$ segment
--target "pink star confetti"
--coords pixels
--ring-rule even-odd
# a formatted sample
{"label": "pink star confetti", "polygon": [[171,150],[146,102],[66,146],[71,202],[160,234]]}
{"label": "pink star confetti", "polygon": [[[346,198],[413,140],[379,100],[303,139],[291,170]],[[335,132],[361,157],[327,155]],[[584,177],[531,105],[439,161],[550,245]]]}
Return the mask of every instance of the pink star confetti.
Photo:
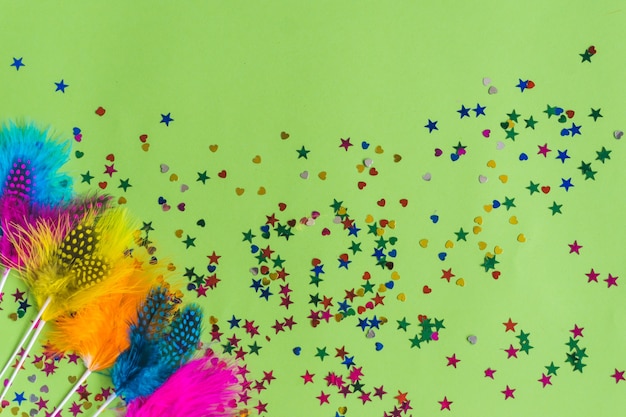
{"label": "pink star confetti", "polygon": [[544,155],[542,156],[547,157],[547,153],[551,152],[551,151],[548,147],[547,143],[542,146],[538,145],[539,150],[538,153],[539,154]]}
{"label": "pink star confetti", "polygon": [[517,358],[517,352],[520,350],[515,348],[514,349],[513,345],[509,345],[511,346],[507,349],[505,349],[505,352],[507,352],[507,359],[511,358],[512,357]]}
{"label": "pink star confetti", "polygon": [[594,271],[593,267],[590,272],[586,274],[585,274],[588,278],[588,283],[593,282],[598,282],[598,279],[597,279],[600,274]]}
{"label": "pink star confetti", "polygon": [[354,145],[350,142],[350,138],[345,139],[341,138],[341,143],[339,146],[339,147],[343,147],[347,152],[349,147],[353,146]]}
{"label": "pink star confetti", "polygon": [[485,377],[489,378],[494,379],[494,372],[495,374],[496,370],[489,368],[488,367],[484,372]]}
{"label": "pink star confetti", "polygon": [[575,324],[575,328],[569,331],[573,334],[573,338],[582,337],[584,337],[582,333],[584,329],[579,327]]}
{"label": "pink star confetti", "polygon": [[446,357],[447,361],[448,361],[447,366],[452,366],[455,368],[457,367],[457,363],[461,361],[455,357],[457,356],[454,354],[450,357]]}
{"label": "pink star confetti", "polygon": [[543,388],[544,388],[548,385],[552,385],[551,381],[551,377],[550,375],[546,376],[545,374],[542,374],[542,376],[538,381],[542,383]]}
{"label": "pink star confetti", "polygon": [[603,281],[607,282],[607,288],[610,288],[611,286],[615,286],[619,285],[617,283],[618,276],[613,276],[609,273],[607,278]]}
{"label": "pink star confetti", "polygon": [[448,400],[446,396],[443,397],[445,398],[441,401],[438,401],[441,407],[439,411],[448,410],[450,411],[450,407],[453,402]]}
{"label": "pink star confetti", "polygon": [[515,389],[510,388],[508,385],[506,385],[506,389],[500,392],[504,394],[505,398],[505,400],[509,398],[513,398],[514,400],[514,393]]}
{"label": "pink star confetti", "polygon": [[568,244],[568,245],[570,249],[569,253],[571,254],[573,253],[580,254],[580,249],[584,246],[579,245],[576,240],[571,244]]}
{"label": "pink star confetti", "polygon": [[625,371],[618,371],[618,370],[616,367],[614,372],[615,373],[610,376],[615,379],[616,384],[620,382],[621,381],[626,381],[626,379],[624,376]]}

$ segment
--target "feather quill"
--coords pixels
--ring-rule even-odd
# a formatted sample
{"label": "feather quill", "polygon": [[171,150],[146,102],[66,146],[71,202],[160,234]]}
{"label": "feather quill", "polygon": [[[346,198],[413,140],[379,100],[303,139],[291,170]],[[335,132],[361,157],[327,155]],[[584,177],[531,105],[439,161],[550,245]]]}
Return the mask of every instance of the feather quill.
{"label": "feather quill", "polygon": [[170,417],[223,417],[231,415],[236,405],[235,397],[238,391],[236,389],[238,382],[236,375],[235,368],[213,355],[191,360],[177,369],[151,396],[129,403],[125,417],[160,417],[166,415]]}

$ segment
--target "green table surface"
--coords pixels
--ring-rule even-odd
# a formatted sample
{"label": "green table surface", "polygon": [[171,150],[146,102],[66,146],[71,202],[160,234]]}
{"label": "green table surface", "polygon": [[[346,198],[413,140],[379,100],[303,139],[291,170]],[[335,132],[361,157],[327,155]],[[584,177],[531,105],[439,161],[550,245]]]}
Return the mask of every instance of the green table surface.
{"label": "green table surface", "polygon": [[[400,1],[389,2],[325,1],[54,2],[4,1],[0,4],[0,116],[5,120],[25,118],[52,129],[72,144],[72,159],[64,168],[74,179],[76,192],[109,192],[140,224],[149,223],[158,261],[172,263],[186,288],[184,302],[200,302],[207,318],[202,341],[246,370],[239,410],[262,416],[619,416],[626,415],[626,340],[624,264],[626,158],[619,136],[626,110],[623,1]],[[41,356],[44,333],[10,391],[2,416],[48,416],[85,368],[64,358],[45,368]],[[38,309],[18,275],[11,274],[0,309],[1,357],[7,358]],[[92,416],[112,382],[105,373],[91,376],[82,395],[74,395],[62,415]],[[16,315],[25,301],[30,304],[22,318]]]}

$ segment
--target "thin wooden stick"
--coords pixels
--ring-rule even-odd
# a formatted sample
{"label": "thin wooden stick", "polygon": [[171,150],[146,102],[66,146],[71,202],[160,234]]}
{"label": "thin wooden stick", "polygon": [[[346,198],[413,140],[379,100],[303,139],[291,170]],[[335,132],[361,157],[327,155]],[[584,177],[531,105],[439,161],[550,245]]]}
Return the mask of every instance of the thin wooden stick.
{"label": "thin wooden stick", "polygon": [[72,396],[79,388],[89,376],[93,372],[88,369],[87,368],[83,374],[73,387],[63,399],[59,405],[55,410],[51,417],[55,417],[59,414],[66,403],[70,400]]}
{"label": "thin wooden stick", "polygon": [[5,373],[11,365],[14,359],[15,359],[33,331],[37,326],[43,314],[47,308],[51,301],[51,298],[47,298],[45,302],[30,326],[27,330],[9,359],[0,373],[0,380]]}
{"label": "thin wooden stick", "polygon": [[108,407],[117,397],[118,396],[114,393],[110,395],[107,399],[100,407],[92,417],[97,417],[108,408]]}
{"label": "thin wooden stick", "polygon": [[[18,364],[12,374],[3,392],[0,396],[0,404],[4,399],[15,379],[19,371],[23,365],[29,353],[38,337],[45,326],[46,322],[41,320],[38,325],[34,335],[28,344]],[[34,322],[33,325],[34,326],[36,322]]]}

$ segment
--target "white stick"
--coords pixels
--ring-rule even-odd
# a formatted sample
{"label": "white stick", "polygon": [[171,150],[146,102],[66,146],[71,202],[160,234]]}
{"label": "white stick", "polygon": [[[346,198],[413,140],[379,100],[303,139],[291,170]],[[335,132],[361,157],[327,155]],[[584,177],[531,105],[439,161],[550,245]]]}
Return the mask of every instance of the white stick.
{"label": "white stick", "polygon": [[69,401],[72,396],[79,388],[84,382],[88,378],[92,371],[87,369],[73,387],[64,398],[51,416],[52,417],[56,417],[61,411],[65,404]]}
{"label": "white stick", "polygon": [[4,296],[3,289],[11,270],[11,268],[5,267],[5,269],[0,280],[0,294],[2,294],[2,301],[4,298],[3,299]]}
{"label": "white stick", "polygon": [[92,417],[98,417],[101,413],[105,411],[110,404],[117,398],[117,394],[113,393],[107,399],[100,407]]}
{"label": "white stick", "polygon": [[7,371],[18,354],[39,322],[43,314],[47,308],[52,298],[48,297],[40,310],[30,326],[27,330],[9,359],[0,373],[0,381],[5,372]]}
{"label": "white stick", "polygon": [[10,388],[16,377],[20,369],[23,365],[26,360],[29,353],[38,337],[45,326],[46,322],[41,320],[38,325],[35,333],[24,351],[20,360],[7,383],[3,392],[0,396],[0,403],[3,401]]}

